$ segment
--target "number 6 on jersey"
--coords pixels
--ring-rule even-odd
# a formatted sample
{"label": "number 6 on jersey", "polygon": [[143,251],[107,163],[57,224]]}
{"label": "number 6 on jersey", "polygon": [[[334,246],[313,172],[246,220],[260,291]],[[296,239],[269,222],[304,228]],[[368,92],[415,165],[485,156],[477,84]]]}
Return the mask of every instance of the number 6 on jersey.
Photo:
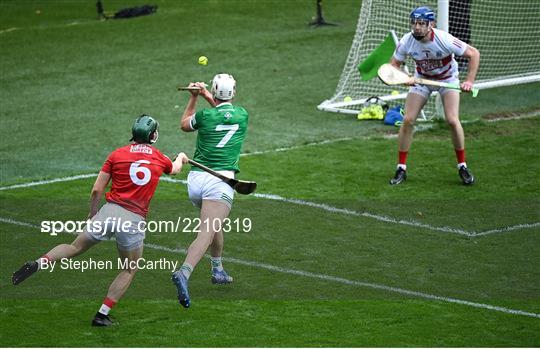
{"label": "number 6 on jersey", "polygon": [[[150,164],[150,161],[146,160],[139,160],[132,163],[129,169],[129,174],[131,179],[133,183],[137,185],[142,186],[146,184],[150,181],[151,177],[151,170],[143,166],[140,165],[143,164]],[[138,173],[142,173],[143,177],[139,179]]]}

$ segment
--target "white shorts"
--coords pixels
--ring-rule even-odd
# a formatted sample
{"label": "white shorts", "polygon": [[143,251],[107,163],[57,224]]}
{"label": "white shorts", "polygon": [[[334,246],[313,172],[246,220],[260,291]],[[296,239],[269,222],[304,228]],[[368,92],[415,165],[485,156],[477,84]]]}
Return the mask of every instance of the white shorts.
{"label": "white shorts", "polygon": [[90,238],[96,241],[108,240],[115,235],[118,248],[122,250],[129,251],[138,248],[142,246],[145,238],[145,221],[143,217],[128,210],[114,203],[106,203],[91,220],[91,223],[86,226],[85,232]]}
{"label": "white shorts", "polygon": [[[422,85],[418,84],[409,88],[409,93],[414,93],[422,96],[426,99],[428,99],[432,92],[438,92],[441,96],[450,91],[459,92],[459,91],[442,87]],[[451,77],[444,80],[440,80],[440,82],[449,83],[455,83],[459,84],[459,79],[456,77]],[[423,76],[415,76],[424,78],[429,79]]]}
{"label": "white shorts", "polygon": [[[206,172],[196,171],[190,171],[187,178],[188,184],[188,192],[191,202],[196,206],[201,207],[202,203],[202,200],[209,200],[220,201],[226,204],[230,208],[231,208],[234,196],[234,189],[220,179]],[[216,171],[230,178],[234,178],[234,171]]]}

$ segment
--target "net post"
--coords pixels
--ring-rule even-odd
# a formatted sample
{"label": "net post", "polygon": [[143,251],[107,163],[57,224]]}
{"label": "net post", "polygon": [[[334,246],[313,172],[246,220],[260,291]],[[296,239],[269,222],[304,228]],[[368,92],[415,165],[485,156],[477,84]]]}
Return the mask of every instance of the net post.
{"label": "net post", "polygon": [[449,0],[438,0],[437,17],[437,28],[442,30],[448,32],[449,28]]}
{"label": "net post", "polygon": [[[437,28],[449,33],[449,0],[438,0],[437,9]],[[444,117],[444,111],[441,97],[438,92],[435,99],[435,106],[436,112],[439,117]]]}

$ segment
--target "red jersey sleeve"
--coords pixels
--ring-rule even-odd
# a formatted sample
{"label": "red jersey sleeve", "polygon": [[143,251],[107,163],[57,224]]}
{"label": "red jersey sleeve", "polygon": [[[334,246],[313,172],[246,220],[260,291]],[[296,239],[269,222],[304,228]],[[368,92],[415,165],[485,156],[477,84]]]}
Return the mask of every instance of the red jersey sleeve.
{"label": "red jersey sleeve", "polygon": [[104,163],[102,167],[101,171],[111,174],[112,172],[112,166],[114,162],[114,160],[113,158],[116,152],[117,151],[113,151],[108,157]]}
{"label": "red jersey sleeve", "polygon": [[172,172],[173,166],[171,159],[165,155],[160,152],[159,151],[160,160],[162,163],[164,167],[164,173],[169,174]]}

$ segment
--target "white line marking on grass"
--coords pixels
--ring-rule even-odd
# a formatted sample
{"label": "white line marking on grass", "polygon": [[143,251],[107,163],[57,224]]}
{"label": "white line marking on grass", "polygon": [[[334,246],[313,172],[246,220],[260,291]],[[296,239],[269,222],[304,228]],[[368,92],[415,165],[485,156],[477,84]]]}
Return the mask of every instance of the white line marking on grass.
{"label": "white line marking on grass", "polygon": [[484,119],[485,121],[490,122],[494,122],[512,120],[516,120],[532,118],[538,116],[540,116],[540,110],[536,109],[538,110],[535,110],[523,113],[510,113],[510,115],[505,117],[505,116],[498,117],[489,119]]}
{"label": "white line marking on grass", "polygon": [[[353,140],[372,139],[376,138],[391,139],[397,138],[399,134],[387,134],[370,136],[356,137],[347,137],[331,139],[299,145],[259,151],[256,151],[248,153],[243,153],[239,156],[243,157],[248,156],[265,154],[278,152],[282,152],[299,149],[307,147],[317,146]],[[415,127],[415,132],[421,132],[431,128],[435,125],[429,124],[427,125],[420,125]]]}
{"label": "white line marking on grass", "polygon": [[241,260],[229,257],[223,257],[224,261],[283,273],[301,276],[350,285],[369,288],[391,292],[414,297],[435,300],[491,310],[511,314],[540,318],[540,314],[493,305],[468,301],[450,297],[441,296],[390,286],[361,281],[357,281],[329,275],[284,268],[267,264]]}
{"label": "white line marking on grass", "polygon": [[356,139],[357,138],[346,137],[344,138],[340,138],[320,141],[318,142],[307,143],[307,144],[280,148],[260,151],[256,151],[248,153],[243,153],[239,156],[243,157],[248,156],[265,154],[277,152],[282,152],[291,150],[300,149],[306,147],[316,146],[335,143],[345,141]]}
{"label": "white line marking on grass", "polygon": [[[449,297],[441,296],[390,286],[368,282],[351,280],[334,276],[280,267],[264,263],[243,260],[231,257],[224,257],[223,260],[227,262],[281,273],[311,278],[320,280],[373,289],[396,293],[407,296],[457,304],[509,314],[540,318],[540,314],[514,309],[482,303],[475,302]],[[186,255],[187,249],[176,249],[149,243],[145,243],[145,247],[161,251]],[[33,224],[14,220],[8,218],[0,217],[0,221],[11,224],[28,227],[39,228],[38,226]],[[204,256],[209,259],[209,254]]]}
{"label": "white line marking on grass", "polygon": [[511,114],[507,116],[503,116],[492,118],[477,118],[469,120],[464,120],[460,122],[463,124],[475,123],[478,122],[483,121],[491,123],[492,122],[508,121],[513,120],[518,120],[534,118],[535,117],[540,116],[540,110],[534,110],[529,112],[521,113],[508,113]]}
{"label": "white line marking on grass", "polygon": [[386,134],[382,136],[384,137],[382,138],[387,139],[394,139],[398,138],[398,134]]}
{"label": "white line marking on grass", "polygon": [[34,228],[39,229],[41,229],[41,227],[37,225],[30,223],[14,220],[9,218],[1,217],[0,218],[0,222],[16,225]]}
{"label": "white line marking on grass", "polygon": [[[398,224],[410,226],[447,233],[452,233],[472,237],[488,235],[535,227],[540,226],[540,222],[526,223],[480,232],[468,231],[457,228],[447,227],[439,227],[415,221],[401,220],[386,216],[374,214],[367,212],[359,212],[347,209],[334,207],[324,204],[317,203],[296,199],[289,199],[273,194],[267,194],[255,193],[251,195],[259,198],[278,201],[316,208],[324,210],[328,212],[370,218],[380,221],[394,224]],[[48,184],[75,180],[87,178],[97,177],[97,174],[83,174],[74,176],[53,179],[14,185],[4,187],[0,187],[0,191]],[[160,181],[172,183],[179,183],[187,185],[187,181],[168,177],[160,177]]]}
{"label": "white line marking on grass", "polygon": [[23,27],[14,27],[3,30],[0,30],[0,34],[8,33],[17,30],[38,30],[55,29],[81,25],[99,24],[104,21],[88,20],[72,20],[71,22],[67,23],[52,25],[43,25]]}
{"label": "white line marking on grass", "polygon": [[540,227],[540,222],[534,222],[536,223],[524,224],[520,224],[503,228],[499,229],[494,229],[481,232],[473,234],[475,235],[473,236],[482,236],[499,233],[528,228]]}
{"label": "white line marking on grass", "polygon": [[0,34],[2,34],[6,33],[20,29],[21,28],[14,27],[12,27],[4,30],[0,30]]}
{"label": "white line marking on grass", "polygon": [[391,217],[378,215],[367,212],[359,212],[347,209],[338,208],[324,204],[295,199],[288,199],[277,195],[267,194],[261,194],[255,193],[254,196],[261,198],[285,202],[321,209],[329,212],[370,218],[389,223],[400,224],[448,233],[454,233],[469,236],[474,236],[474,233],[473,233],[459,229],[448,227],[439,227],[433,226],[419,222],[395,219]]}
{"label": "white line marking on grass", "polygon": [[[437,227],[413,221],[399,220],[390,217],[373,214],[366,212],[359,213],[351,210],[333,207],[325,204],[321,204],[295,199],[288,199],[277,195],[256,193],[252,195],[259,198],[290,203],[305,206],[322,209],[329,212],[357,216],[366,217],[385,222],[390,223],[406,225],[449,233],[455,233],[467,236],[473,236],[476,234],[462,230],[449,227]],[[23,188],[53,183],[69,181],[86,178],[96,177],[96,174],[87,174],[83,175],[73,176],[22,184],[14,185],[6,187],[0,187],[0,191],[19,188]],[[187,180],[181,180],[169,177],[161,177],[160,180],[165,182],[187,184]]]}
{"label": "white line marking on grass", "polygon": [[20,184],[13,185],[2,187],[0,187],[0,191],[13,189],[20,188],[24,188],[48,184],[60,182],[63,182],[75,180],[88,178],[97,177],[97,174],[80,174],[82,175],[77,175],[73,176],[57,178],[54,179],[38,181]]}
{"label": "white line marking on grass", "polygon": [[[317,203],[296,199],[289,199],[273,194],[268,194],[254,193],[253,196],[264,199],[278,201],[316,208],[324,210],[328,212],[355,216],[371,218],[376,220],[394,224],[406,225],[410,226],[448,233],[458,234],[470,237],[480,236],[517,230],[531,228],[540,226],[540,222],[520,224],[481,232],[467,231],[458,228],[446,227],[439,227],[415,221],[401,220],[386,216],[374,214],[367,212],[359,212],[348,209],[334,207],[326,204]],[[187,181],[168,177],[161,177],[161,180],[172,183],[181,183],[187,185]]]}
{"label": "white line marking on grass", "polygon": [[540,226],[540,222],[528,223],[520,224],[497,229],[494,229],[481,232],[468,231],[457,228],[443,226],[443,227],[434,226],[416,221],[403,220],[381,215],[374,214],[367,212],[359,212],[348,209],[334,207],[326,204],[317,203],[296,199],[289,199],[276,195],[255,193],[251,195],[261,198],[285,202],[321,209],[329,212],[355,216],[365,217],[389,223],[405,225],[447,233],[451,233],[458,234],[470,237],[482,236],[492,234],[506,232],[523,229],[532,228]]}
{"label": "white line marking on grass", "polygon": [[186,185],[187,185],[187,180],[182,180],[174,178],[168,177],[160,177],[160,181],[162,181],[172,183],[180,183]]}

